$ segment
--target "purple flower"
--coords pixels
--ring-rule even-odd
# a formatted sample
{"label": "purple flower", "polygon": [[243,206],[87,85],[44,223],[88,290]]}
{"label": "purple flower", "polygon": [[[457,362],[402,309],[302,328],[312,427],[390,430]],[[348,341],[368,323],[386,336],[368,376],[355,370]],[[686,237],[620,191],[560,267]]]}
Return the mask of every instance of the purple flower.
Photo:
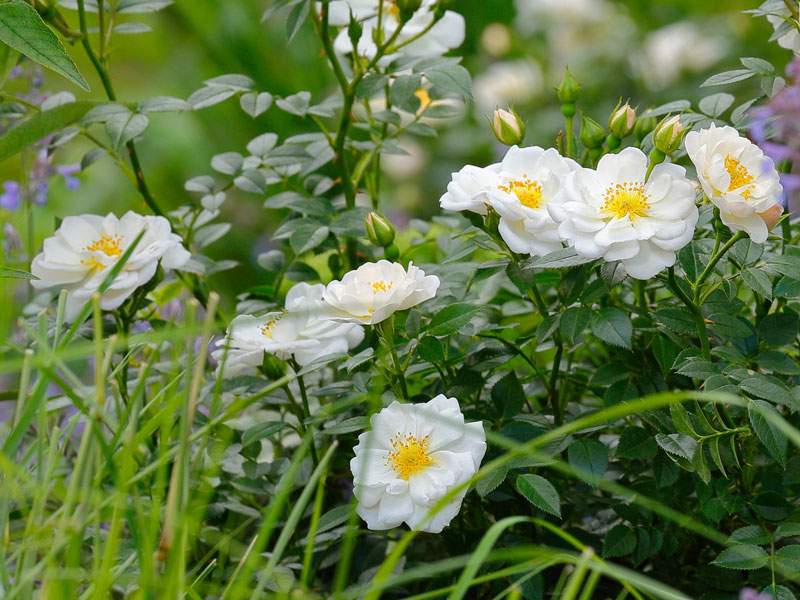
{"label": "purple flower", "polygon": [[72,163],[74,164],[63,165],[59,165],[55,167],[56,172],[64,178],[67,190],[74,191],[80,188],[80,180],[73,175],[81,171],[80,163]]}
{"label": "purple flower", "polygon": [[757,590],[748,587],[742,589],[739,594],[739,600],[774,600],[772,594],[759,594]]}
{"label": "purple flower", "polygon": [[11,211],[16,210],[19,206],[20,197],[19,196],[19,185],[16,181],[8,180],[3,183],[3,188],[4,192],[0,196],[0,207]]}

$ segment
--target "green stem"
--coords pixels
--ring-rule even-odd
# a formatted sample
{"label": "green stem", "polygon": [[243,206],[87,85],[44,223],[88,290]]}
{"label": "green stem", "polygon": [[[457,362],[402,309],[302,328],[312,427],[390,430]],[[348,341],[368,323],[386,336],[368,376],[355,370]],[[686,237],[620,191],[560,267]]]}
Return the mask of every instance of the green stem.
{"label": "green stem", "polygon": [[634,290],[637,304],[641,310],[642,314],[645,315],[649,312],[649,304],[646,296],[645,289],[645,280],[634,279]]}
{"label": "green stem", "polygon": [[[92,47],[89,39],[84,0],[77,0],[82,44],[95,70],[100,78],[107,96],[112,102],[116,102],[116,96],[109,76]],[[151,194],[144,178],[134,142],[131,140],[126,143],[137,182],[137,187],[149,208],[157,215],[164,216],[163,212]]]}
{"label": "green stem", "polygon": [[715,266],[719,261],[735,243],[746,236],[745,232],[739,231],[730,238],[710,259],[708,264],[703,272],[694,284],[694,302],[697,303],[699,299],[703,284],[711,274]]}
{"label": "green stem", "polygon": [[703,355],[706,360],[711,361],[711,357],[710,346],[705,321],[700,310],[698,305],[679,287],[674,274],[674,267],[668,268],[667,282],[670,288],[675,294],[687,307],[690,311],[694,319],[700,342]]}
{"label": "green stem", "polygon": [[376,326],[380,337],[390,353],[392,361],[393,373],[396,379],[396,384],[399,389],[404,400],[408,400],[409,397],[402,364],[396,351],[394,340],[394,317],[393,315],[386,320]]}
{"label": "green stem", "polygon": [[568,158],[573,158],[574,154],[574,148],[573,125],[573,116],[565,116],[566,125],[565,129],[566,141],[566,153]]}

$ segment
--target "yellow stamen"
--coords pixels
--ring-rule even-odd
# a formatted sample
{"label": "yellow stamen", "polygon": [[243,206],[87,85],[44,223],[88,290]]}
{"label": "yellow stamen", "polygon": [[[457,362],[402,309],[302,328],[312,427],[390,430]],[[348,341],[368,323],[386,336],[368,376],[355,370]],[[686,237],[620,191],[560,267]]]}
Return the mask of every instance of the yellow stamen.
{"label": "yellow stamen", "polygon": [[[95,252],[102,252],[109,257],[118,257],[122,254],[122,250],[120,246],[122,239],[121,235],[111,236],[103,233],[100,238],[84,248],[86,251]],[[82,260],[81,263],[88,266],[94,270],[99,270],[105,268],[105,265],[98,260],[94,255],[86,260]]]}
{"label": "yellow stamen", "polygon": [[375,294],[379,292],[385,292],[389,291],[392,287],[392,282],[387,283],[381,280],[374,282],[370,283]]}
{"label": "yellow stamen", "polygon": [[391,467],[400,478],[406,480],[411,476],[417,473],[434,462],[432,458],[428,455],[429,445],[429,439],[428,435],[419,440],[414,436],[410,434],[403,436],[399,434],[390,441],[395,451],[388,453],[387,458],[386,465]]}
{"label": "yellow stamen", "polygon": [[418,110],[417,109],[417,114],[420,114],[426,110],[431,104],[432,100],[428,91],[423,88],[419,88],[414,92],[414,96],[418,98],[420,102],[420,106]]}
{"label": "yellow stamen", "polygon": [[100,238],[84,249],[88,251],[101,251],[110,257],[116,257],[122,255],[122,251],[120,244],[122,240],[122,236],[120,235],[111,236],[103,233]]}
{"label": "yellow stamen", "polygon": [[528,179],[527,175],[523,174],[522,179],[510,181],[507,184],[498,186],[500,190],[516,196],[520,203],[522,205],[532,209],[538,209],[542,201],[542,188],[539,183]]}
{"label": "yellow stamen", "polygon": [[395,0],[388,0],[388,4],[385,8],[386,13],[395,16],[399,16],[400,10],[397,5]]}
{"label": "yellow stamen", "polygon": [[610,186],[603,195],[605,201],[602,210],[610,216],[621,219],[627,215],[632,222],[637,218],[646,216],[646,212],[649,207],[649,196],[645,193],[643,184],[627,182]]}
{"label": "yellow stamen", "polygon": [[261,327],[261,331],[263,335],[270,339],[273,339],[273,331],[275,327],[278,322],[282,318],[283,314],[279,314],[269,320],[266,324]]}
{"label": "yellow stamen", "polygon": [[[748,185],[755,179],[745,166],[741,164],[739,160],[735,159],[728,155],[724,161],[725,168],[730,176],[730,184],[727,191],[730,192]],[[746,198],[750,196],[752,192],[752,186],[748,186],[741,195]]]}

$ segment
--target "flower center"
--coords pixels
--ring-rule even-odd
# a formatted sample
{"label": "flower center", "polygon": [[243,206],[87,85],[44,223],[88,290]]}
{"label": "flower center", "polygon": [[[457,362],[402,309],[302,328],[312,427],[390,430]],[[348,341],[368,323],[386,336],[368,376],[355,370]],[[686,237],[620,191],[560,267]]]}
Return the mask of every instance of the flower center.
{"label": "flower center", "polygon": [[388,292],[392,287],[392,282],[388,282],[388,283],[383,280],[378,280],[380,281],[372,282],[370,284],[375,294],[379,292]]}
{"label": "flower center", "polygon": [[266,337],[273,340],[273,331],[276,325],[283,315],[279,315],[270,319],[266,324],[261,327],[261,333]]}
{"label": "flower center", "polygon": [[[730,177],[730,184],[727,191],[730,192],[748,185],[754,180],[754,176],[748,171],[748,169],[737,160],[728,155],[724,161],[724,165]],[[742,194],[745,198],[750,195],[751,189],[748,187]]]}
{"label": "flower center", "polygon": [[542,201],[542,188],[539,183],[528,179],[527,175],[523,174],[522,179],[510,181],[507,184],[498,186],[501,191],[515,195],[522,205],[532,209],[538,209]]}
{"label": "flower center", "polygon": [[395,16],[399,16],[400,10],[397,5],[395,0],[388,0],[387,4],[389,4],[385,8],[386,13]]}
{"label": "flower center", "polygon": [[640,217],[646,216],[646,211],[649,207],[648,201],[649,197],[644,191],[643,184],[627,182],[610,186],[603,195],[605,201],[602,210],[614,217],[620,219],[626,216],[632,221]]}
{"label": "flower center", "polygon": [[123,236],[119,235],[111,236],[103,233],[100,238],[85,248],[85,250],[94,252],[97,251],[101,251],[110,257],[118,257],[123,253],[120,244]]}
{"label": "flower center", "polygon": [[419,440],[414,436],[410,434],[403,436],[399,434],[390,440],[394,451],[388,454],[386,464],[392,468],[401,479],[407,480],[412,476],[433,463],[433,459],[428,455],[429,443],[428,435]]}

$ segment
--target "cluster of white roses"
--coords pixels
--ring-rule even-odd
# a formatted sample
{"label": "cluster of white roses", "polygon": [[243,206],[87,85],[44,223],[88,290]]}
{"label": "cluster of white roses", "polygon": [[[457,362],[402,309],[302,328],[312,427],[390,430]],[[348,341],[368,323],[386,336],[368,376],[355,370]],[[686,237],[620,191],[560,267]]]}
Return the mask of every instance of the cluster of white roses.
{"label": "cluster of white roses", "polygon": [[375,325],[390,317],[395,311],[407,309],[435,296],[440,283],[438,277],[426,274],[411,262],[407,270],[400,264],[382,260],[375,263],[368,263],[346,274],[341,281],[332,281],[327,285],[298,283],[287,292],[284,311],[270,312],[262,316],[240,315],[231,322],[225,339],[214,352],[213,356],[224,365],[224,375],[230,377],[255,369],[262,364],[264,352],[271,353],[284,360],[292,357],[301,366],[325,356],[348,351],[358,345],[364,338],[363,325]]}
{"label": "cluster of white roses", "polygon": [[[691,241],[698,218],[695,187],[687,177],[685,168],[669,162],[648,166],[647,156],[637,148],[627,148],[616,154],[604,154],[595,169],[581,167],[573,160],[563,157],[554,149],[544,150],[538,147],[519,148],[515,146],[510,148],[502,161],[484,168],[467,165],[455,174],[440,202],[443,209],[474,212],[485,216],[491,208],[499,217],[498,232],[512,252],[541,256],[569,245],[582,256],[621,262],[629,275],[637,279],[648,279],[675,263],[676,252]],[[685,144],[705,194],[719,208],[722,221],[732,229],[745,231],[756,243],[763,243],[782,213],[782,189],[774,164],[759,148],[731,127],[717,127],[712,124],[709,128],[687,134]]]}

